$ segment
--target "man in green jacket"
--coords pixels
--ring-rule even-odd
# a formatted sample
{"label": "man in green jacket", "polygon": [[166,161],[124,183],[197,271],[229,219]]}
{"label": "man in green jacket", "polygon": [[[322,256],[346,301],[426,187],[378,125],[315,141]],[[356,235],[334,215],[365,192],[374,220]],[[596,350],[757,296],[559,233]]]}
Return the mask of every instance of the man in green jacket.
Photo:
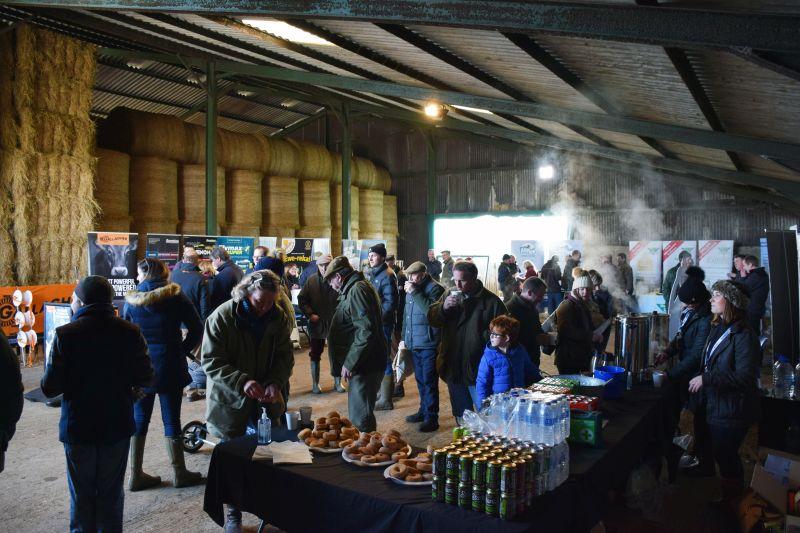
{"label": "man in green jacket", "polygon": [[441,298],[429,308],[428,319],[431,326],[441,328],[442,334],[437,360],[437,370],[440,377],[446,382],[450,395],[452,412],[459,423],[465,409],[478,408],[480,404],[475,386],[478,368],[485,347],[489,340],[489,323],[496,317],[507,313],[507,309],[499,297],[484,288],[478,277],[477,267],[472,262],[460,261],[453,266],[453,280],[456,287],[449,293],[443,294]]}
{"label": "man in green jacket", "polygon": [[346,257],[338,256],[329,264],[323,279],[339,294],[338,304],[331,323],[328,342],[332,360],[341,365],[341,378],[348,381],[348,417],[360,431],[373,431],[377,428],[374,413],[375,403],[386,365],[387,346],[382,324],[381,302],[376,291],[360,272],[354,271]]}
{"label": "man in green jacket", "polygon": [[691,255],[688,251],[684,250],[680,252],[678,259],[678,264],[669,269],[665,275],[662,287],[662,294],[667,308],[667,312],[669,312],[670,300],[672,289],[677,277],[678,270],[681,268],[685,271],[688,267],[692,265],[692,260]]}

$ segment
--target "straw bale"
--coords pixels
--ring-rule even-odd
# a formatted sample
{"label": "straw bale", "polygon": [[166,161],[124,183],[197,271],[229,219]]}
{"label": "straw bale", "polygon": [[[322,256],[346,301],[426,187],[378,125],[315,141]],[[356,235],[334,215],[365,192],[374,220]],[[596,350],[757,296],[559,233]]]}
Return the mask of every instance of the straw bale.
{"label": "straw bale", "polygon": [[130,156],[126,153],[98,148],[96,152],[97,160],[97,172],[95,182],[95,198],[99,204],[104,221],[113,218],[128,218],[130,213],[129,196]]}
{"label": "straw bale", "polygon": [[72,38],[62,34],[36,28],[35,30],[37,61],[37,65],[40,71],[47,71],[48,75],[65,79],[70,81],[72,86],[91,87],[95,77],[95,46],[87,42]]}
{"label": "straw bale", "polygon": [[285,176],[296,176],[302,165],[302,156],[298,147],[294,144],[286,140],[278,138],[269,138],[269,149],[270,157],[266,171],[268,175]]}
{"label": "straw bale", "polygon": [[101,125],[98,132],[98,146],[109,149],[125,152],[133,156],[141,156],[160,157],[176,161],[183,160],[186,156],[187,139],[184,124],[178,117],[137,111],[119,106],[113,110]]}
{"label": "straw bale", "polygon": [[14,269],[16,254],[13,238],[13,213],[11,189],[10,185],[14,172],[18,172],[13,169],[14,165],[21,166],[25,160],[18,160],[13,151],[6,151],[0,150],[0,284],[5,286],[16,284]]}
{"label": "straw bale", "polygon": [[[178,233],[185,235],[203,235],[207,234],[206,229],[206,225],[204,221],[183,221],[178,223]],[[216,228],[210,233],[213,235],[223,234],[223,226],[219,220]]]}
{"label": "straw bale", "polygon": [[386,241],[386,247],[388,254],[393,254],[396,258],[398,255],[398,248],[397,250],[398,243],[398,239],[397,235],[388,235],[384,234],[382,238]]}
{"label": "straw bale", "polygon": [[270,154],[269,149],[269,142],[265,136],[240,133],[219,129],[219,155],[217,163],[226,168],[266,172],[268,166]]}
{"label": "straw bale", "polygon": [[251,225],[227,224],[223,229],[225,235],[236,236],[243,236],[250,237],[248,236],[258,237],[260,234],[260,225]]}
{"label": "straw bale", "polygon": [[383,199],[383,232],[386,234],[391,234],[395,235],[399,233],[397,209],[397,197],[392,195],[384,194]]}
{"label": "straw bale", "polygon": [[315,238],[323,238],[330,239],[332,232],[332,228],[329,226],[301,226],[296,232],[296,237]]}
{"label": "straw bale", "polygon": [[[201,222],[205,225],[206,205],[206,165],[188,164],[180,166],[178,181],[178,209],[179,219],[184,222]],[[226,220],[226,187],[225,168],[218,166],[216,171],[217,209],[217,224],[224,224]]]}
{"label": "straw bale", "polygon": [[377,173],[378,181],[377,188],[384,191],[384,193],[390,193],[391,189],[392,182],[390,173],[386,169],[381,167],[377,167]]}
{"label": "straw bale", "polygon": [[300,226],[330,227],[331,223],[331,190],[329,182],[325,181],[300,181],[299,188],[300,218]]}
{"label": "straw bale", "polygon": [[34,35],[29,26],[22,25],[0,36],[0,118],[0,149],[10,150],[15,149],[30,150],[34,134],[31,106],[33,96],[35,77],[32,59],[35,48]]}
{"label": "straw bale", "polygon": [[291,227],[275,226],[261,226],[260,236],[277,237],[278,244],[280,244],[282,238],[292,238],[296,237],[296,228]]}
{"label": "straw bale", "polygon": [[328,150],[324,147],[318,144],[304,141],[291,140],[287,140],[296,147],[300,155],[300,163],[297,170],[297,175],[300,179],[309,180],[319,180],[330,181],[333,176],[333,166],[334,160]]}
{"label": "straw bale", "polygon": [[262,203],[263,207],[262,218],[262,227],[296,228],[300,227],[299,206],[299,187],[297,178],[284,176],[267,176],[264,181],[262,189]]}
{"label": "straw bale", "polygon": [[[361,235],[370,234],[382,234],[383,230],[383,191],[368,189],[359,189],[359,227]],[[375,238],[373,237],[361,237],[364,238]]]}
{"label": "straw bale", "polygon": [[[189,164],[205,164],[206,160],[206,127],[188,123],[184,124],[186,135],[186,154],[182,160]],[[220,165],[220,134],[218,129],[216,135],[215,152],[216,162]]]}
{"label": "straw bale", "polygon": [[146,220],[172,221],[177,225],[178,218],[177,183],[178,169],[177,162],[158,157],[132,157],[130,167],[130,212],[136,224],[137,219]]}
{"label": "straw bale", "polygon": [[372,161],[364,158],[356,157],[355,162],[356,174],[351,179],[351,183],[356,185],[360,188],[377,189],[378,181],[378,177],[377,168]]}
{"label": "straw bale", "polygon": [[[333,226],[341,227],[342,223],[342,184],[335,184],[331,186],[331,222]],[[351,193],[350,222],[351,229],[359,230],[360,226],[359,216],[360,214],[359,188],[355,186],[350,186]]]}
{"label": "straw bale", "polygon": [[228,170],[226,176],[226,205],[228,222],[235,225],[252,226],[260,226],[262,221],[262,182],[263,176],[260,172],[249,170]]}
{"label": "straw bale", "polygon": [[94,135],[95,131],[94,122],[88,118],[88,115],[84,117],[58,114],[45,111],[36,111],[33,115],[34,131],[34,148],[37,152],[46,153],[62,153],[68,155],[85,155],[91,152],[94,146]]}
{"label": "straw bale", "polygon": [[98,217],[94,227],[95,231],[116,232],[129,232],[131,224],[131,217],[111,217],[102,215]]}

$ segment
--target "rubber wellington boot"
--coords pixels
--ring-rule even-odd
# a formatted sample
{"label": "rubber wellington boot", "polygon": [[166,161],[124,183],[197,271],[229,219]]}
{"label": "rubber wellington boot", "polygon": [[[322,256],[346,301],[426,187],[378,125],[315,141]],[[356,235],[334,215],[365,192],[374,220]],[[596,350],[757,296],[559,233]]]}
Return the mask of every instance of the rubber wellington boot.
{"label": "rubber wellington boot", "polygon": [[394,380],[392,375],[385,375],[381,384],[380,393],[377,401],[376,402],[374,410],[378,411],[393,410],[394,408],[392,400],[393,386]]}
{"label": "rubber wellington boot", "polygon": [[312,385],[312,394],[321,394],[321,390],[319,386],[320,370],[320,361],[311,361],[311,365],[310,367],[311,371]]}
{"label": "rubber wellington boot", "polygon": [[184,454],[181,437],[166,437],[165,442],[167,450],[174,473],[174,478],[173,483],[175,488],[180,488],[195,485],[203,481],[202,474],[198,472],[191,472],[185,468]]}
{"label": "rubber wellington boot", "polygon": [[342,393],[346,392],[346,390],[341,384],[341,378],[339,377],[334,377],[334,390],[338,393]]}
{"label": "rubber wellington boot", "polygon": [[129,453],[130,477],[128,487],[131,492],[139,491],[158,486],[161,484],[161,478],[157,476],[151,476],[143,472],[142,467],[144,450],[146,439],[146,435],[138,436],[134,435],[131,439]]}
{"label": "rubber wellington boot", "polygon": [[403,382],[401,381],[394,386],[393,398],[400,398],[404,397],[404,389]]}

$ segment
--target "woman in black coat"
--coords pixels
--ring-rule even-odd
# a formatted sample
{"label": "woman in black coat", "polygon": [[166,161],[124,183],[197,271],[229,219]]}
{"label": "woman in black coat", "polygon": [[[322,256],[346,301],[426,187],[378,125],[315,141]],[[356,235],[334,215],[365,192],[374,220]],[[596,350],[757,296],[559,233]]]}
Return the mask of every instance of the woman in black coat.
{"label": "woman in black coat", "polygon": [[700,360],[700,373],[689,381],[689,392],[696,395],[697,405],[694,416],[700,418],[696,437],[701,463],[712,467],[715,461],[720,470],[723,499],[730,501],[739,495],[743,487],[743,469],[738,451],[751,424],[757,420],[759,413],[757,379],[759,374],[760,354],[757,336],[748,322],[746,310],[749,302],[749,296],[745,287],[739,283],[721,279],[713,285],[711,299],[712,327]]}
{"label": "woman in black coat", "polygon": [[[138,263],[138,285],[136,290],[126,295],[123,318],[138,325],[147,342],[149,354],[156,374],[155,385],[144,390],[144,396],[133,405],[137,432],[132,438],[130,449],[131,476],[129,487],[131,491],[142,490],[160,484],[161,478],[145,474],[142,470],[143,451],[147,432],[154,405],[156,392],[158,393],[165,433],[167,450],[174,470],[174,486],[179,487],[189,486],[202,480],[201,474],[185,470],[181,433],[180,414],[183,388],[191,382],[188,370],[187,360],[192,351],[198,346],[202,338],[203,324],[197,311],[187,297],[182,293],[179,285],[168,281],[169,271],[166,265],[158,259],[146,258]],[[188,331],[184,339],[181,328],[182,324]]]}

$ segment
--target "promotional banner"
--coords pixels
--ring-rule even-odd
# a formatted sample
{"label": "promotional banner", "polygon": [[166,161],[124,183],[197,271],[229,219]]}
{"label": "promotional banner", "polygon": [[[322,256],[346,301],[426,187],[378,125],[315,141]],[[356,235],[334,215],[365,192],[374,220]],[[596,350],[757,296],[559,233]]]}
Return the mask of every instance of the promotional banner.
{"label": "promotional banner", "polygon": [[180,258],[180,235],[172,234],[151,234],[147,233],[147,239],[145,256],[159,259],[163,261],[172,269]]}
{"label": "promotional banner", "polygon": [[270,251],[274,250],[277,246],[277,237],[261,236],[257,240],[257,245],[266,247]]}
{"label": "promotional banner", "polygon": [[532,262],[536,271],[540,270],[545,261],[544,246],[543,242],[532,240],[511,240],[511,249],[516,258],[518,267],[522,269],[523,262],[527,260]]}
{"label": "promotional banner", "polygon": [[45,364],[49,363],[51,359],[51,352],[56,328],[69,323],[72,315],[71,308],[69,304],[62,303],[46,302],[44,306],[44,342]]}
{"label": "promotional banner", "polygon": [[0,287],[0,325],[5,335],[9,338],[15,337],[19,329],[14,319],[18,309],[13,304],[13,293],[18,289],[23,292],[28,291],[32,292],[32,311],[34,315],[34,323],[33,330],[40,334],[44,333],[44,302],[57,302],[69,304],[76,284],[55,284],[53,285],[23,286],[16,286]]}
{"label": "promotional banner", "polygon": [[361,248],[358,240],[342,240],[342,255],[348,259],[353,269],[358,270],[360,269],[360,254]]}
{"label": "promotional banner", "polygon": [[769,263],[768,242],[767,237],[761,237],[760,240],[760,266],[763,267],[768,274],[770,273]]}
{"label": "promotional banner", "polygon": [[285,252],[284,264],[296,263],[304,266],[312,261],[313,238],[282,238],[281,246]]}
{"label": "promotional banner", "polygon": [[683,250],[691,254],[693,265],[698,265],[697,254],[697,241],[662,241],[662,281],[668,270],[678,264],[678,258]]}
{"label": "promotional banner", "polygon": [[635,292],[638,295],[653,294],[659,293],[661,289],[662,273],[661,274],[662,258],[662,241],[629,241],[629,249],[628,260],[633,271]]}
{"label": "promotional banner", "polygon": [[705,278],[704,282],[709,288],[718,280],[728,279],[728,274],[731,270],[733,257],[733,240],[702,240],[698,242],[698,260],[699,266],[705,271]]}
{"label": "promotional banner", "polygon": [[217,236],[216,240],[217,246],[223,246],[229,254],[234,262],[244,270],[250,269],[253,265],[252,260],[254,244],[254,237]]}
{"label": "promotional banner", "polygon": [[572,251],[577,250],[583,253],[583,241],[579,240],[566,240],[562,241],[554,241],[546,243],[546,250],[547,248],[546,258],[549,259],[554,255],[559,258],[559,264],[563,267],[565,263],[565,259]]}
{"label": "promotional banner", "polygon": [[314,238],[313,243],[312,254],[315,259],[319,255],[331,254],[331,243],[330,239],[326,238]]}
{"label": "promotional banner", "polygon": [[210,260],[210,254],[213,247],[217,244],[218,236],[190,235],[183,235],[183,248],[190,247],[194,248],[200,257],[201,260]]}
{"label": "promotional banner", "polygon": [[88,274],[106,277],[114,288],[116,298],[123,298],[126,293],[136,288],[136,263],[138,240],[138,235],[134,233],[88,232]]}

